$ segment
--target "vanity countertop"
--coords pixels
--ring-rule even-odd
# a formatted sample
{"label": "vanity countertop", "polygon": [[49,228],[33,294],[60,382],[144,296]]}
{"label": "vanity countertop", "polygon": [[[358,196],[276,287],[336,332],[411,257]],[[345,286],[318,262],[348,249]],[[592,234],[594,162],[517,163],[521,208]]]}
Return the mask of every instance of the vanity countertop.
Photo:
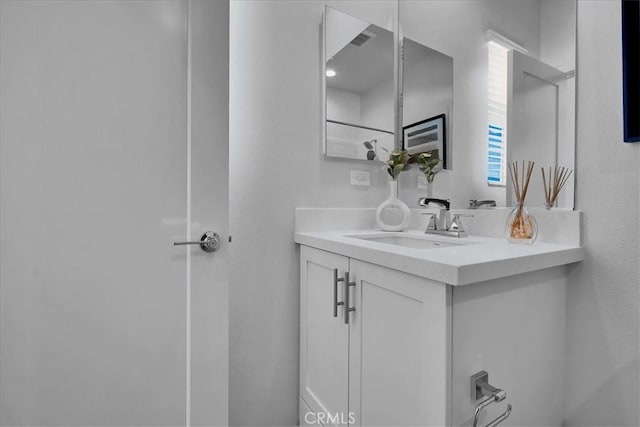
{"label": "vanity countertop", "polygon": [[455,286],[465,285],[582,261],[584,257],[583,247],[577,246],[539,242],[532,245],[513,244],[502,238],[471,236],[458,239],[439,235],[426,235],[419,231],[405,231],[401,233],[389,233],[390,236],[395,235],[426,238],[432,241],[462,245],[422,249],[418,249],[367,240],[360,238],[370,235],[383,233],[379,230],[345,230],[339,231],[301,232],[295,233],[295,241],[300,244],[335,253]]}

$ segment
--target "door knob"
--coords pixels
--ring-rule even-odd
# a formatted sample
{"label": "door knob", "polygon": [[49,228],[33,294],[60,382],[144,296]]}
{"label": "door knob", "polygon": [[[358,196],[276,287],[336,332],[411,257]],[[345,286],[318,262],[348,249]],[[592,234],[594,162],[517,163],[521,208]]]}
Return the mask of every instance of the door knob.
{"label": "door knob", "polygon": [[174,246],[187,245],[199,245],[203,251],[208,252],[215,252],[219,248],[220,244],[220,236],[215,232],[207,231],[202,234],[199,241],[195,241],[175,242],[173,244]]}

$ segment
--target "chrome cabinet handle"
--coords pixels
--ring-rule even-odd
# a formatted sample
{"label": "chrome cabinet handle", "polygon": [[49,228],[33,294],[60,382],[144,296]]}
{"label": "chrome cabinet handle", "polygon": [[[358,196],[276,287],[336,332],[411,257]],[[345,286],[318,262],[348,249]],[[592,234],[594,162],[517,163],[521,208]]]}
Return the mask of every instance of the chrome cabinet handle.
{"label": "chrome cabinet handle", "polygon": [[[337,268],[333,270],[334,275],[333,288],[333,317],[336,318],[338,317],[338,306],[344,305],[344,301],[338,301],[338,282],[344,282],[346,278],[338,278],[338,270]],[[349,274],[345,273],[345,276]]]}
{"label": "chrome cabinet handle", "polygon": [[349,325],[349,313],[357,311],[355,307],[350,307],[350,287],[355,287],[357,282],[349,282],[349,273],[345,271],[344,279],[345,283],[344,288],[344,299],[345,309],[344,313],[345,317],[344,318],[345,324]]}
{"label": "chrome cabinet handle", "polygon": [[189,245],[199,245],[202,250],[206,252],[214,252],[219,249],[220,243],[220,236],[214,232],[208,231],[202,234],[199,241],[194,241],[174,242],[173,244],[174,246]]}

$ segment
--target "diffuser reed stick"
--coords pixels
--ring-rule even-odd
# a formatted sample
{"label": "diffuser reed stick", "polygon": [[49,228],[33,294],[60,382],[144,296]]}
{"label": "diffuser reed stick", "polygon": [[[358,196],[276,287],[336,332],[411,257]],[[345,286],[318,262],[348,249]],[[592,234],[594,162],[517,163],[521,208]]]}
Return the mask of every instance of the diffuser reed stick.
{"label": "diffuser reed stick", "polygon": [[548,182],[546,177],[544,168],[541,168],[545,198],[545,202],[547,209],[549,209],[556,204],[560,192],[574,171],[564,167],[555,166],[552,175],[552,169],[550,166],[549,169]]}
{"label": "diffuser reed stick", "polygon": [[522,176],[523,177],[519,178],[520,172],[517,161],[515,161],[509,165],[509,170],[516,197],[516,201],[519,203],[524,203],[528,190],[532,173],[534,168],[535,162],[529,160],[527,164],[526,173],[525,170],[524,161],[522,161]]}
{"label": "diffuser reed stick", "polygon": [[534,218],[526,212],[524,205],[528,192],[532,174],[534,169],[535,162],[529,160],[525,169],[525,162],[522,160],[522,169],[520,169],[518,162],[514,160],[509,166],[509,173],[516,198],[516,204],[515,213],[509,216],[507,223],[507,235],[511,241],[525,241],[531,243],[534,241],[537,234],[537,225]]}

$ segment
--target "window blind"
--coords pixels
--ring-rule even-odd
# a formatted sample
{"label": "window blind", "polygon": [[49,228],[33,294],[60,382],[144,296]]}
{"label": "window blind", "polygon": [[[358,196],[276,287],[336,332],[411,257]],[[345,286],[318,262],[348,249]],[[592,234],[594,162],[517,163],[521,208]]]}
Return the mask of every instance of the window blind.
{"label": "window blind", "polygon": [[507,97],[508,49],[490,40],[488,44],[488,115],[487,138],[487,181],[490,185],[499,186],[506,186],[506,158],[507,124]]}

